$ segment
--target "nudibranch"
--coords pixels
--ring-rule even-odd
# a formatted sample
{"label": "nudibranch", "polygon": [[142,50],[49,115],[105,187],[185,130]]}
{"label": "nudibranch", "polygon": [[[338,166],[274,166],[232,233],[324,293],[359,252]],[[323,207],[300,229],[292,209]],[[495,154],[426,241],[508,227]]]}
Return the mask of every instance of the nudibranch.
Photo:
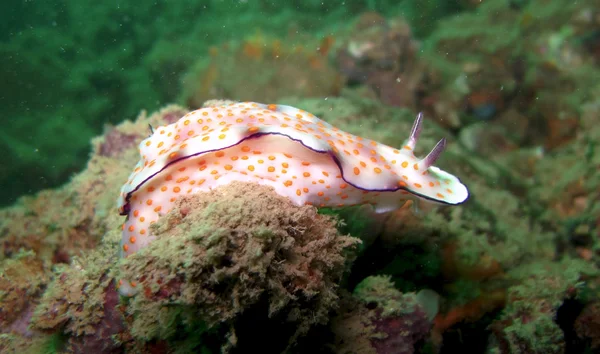
{"label": "nudibranch", "polygon": [[[172,124],[155,128],[152,135],[141,142],[139,147],[141,159],[121,190],[118,202],[120,213],[128,216],[123,226],[121,256],[125,257],[146,246],[153,238],[149,226],[171,209],[178,196],[200,192],[236,181],[252,182],[273,187],[278,194],[288,197],[297,205],[310,204],[319,207],[340,207],[361,204],[372,204],[378,213],[400,208],[408,199],[421,199],[440,204],[455,205],[465,202],[469,195],[467,188],[454,176],[433,165],[445,148],[446,140],[442,139],[424,159],[418,159],[413,153],[422,125],[422,115],[417,116],[408,140],[398,149],[342,131],[308,112],[290,106],[244,102],[204,108],[190,112]],[[135,282],[121,282],[120,294],[127,295],[135,293]]]}

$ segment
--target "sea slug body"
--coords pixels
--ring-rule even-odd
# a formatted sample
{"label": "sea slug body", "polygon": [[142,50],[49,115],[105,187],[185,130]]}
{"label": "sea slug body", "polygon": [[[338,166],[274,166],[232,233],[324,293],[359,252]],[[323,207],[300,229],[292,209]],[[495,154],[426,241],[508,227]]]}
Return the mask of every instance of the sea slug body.
{"label": "sea slug body", "polygon": [[[173,124],[155,128],[152,135],[141,142],[139,147],[141,158],[121,190],[118,202],[120,213],[128,216],[123,228],[121,255],[125,257],[144,247],[153,239],[149,226],[172,208],[174,201],[181,195],[199,193],[237,180],[272,186],[276,192],[291,199],[297,205],[310,204],[320,207],[339,207],[360,204],[372,204],[378,213],[400,208],[408,199],[421,199],[440,204],[455,205],[465,202],[469,195],[467,188],[454,176],[433,165],[445,147],[445,139],[441,140],[425,158],[419,159],[413,153],[421,129],[422,117],[418,115],[408,140],[398,149],[342,131],[307,112],[290,106],[244,102],[204,108],[190,112]],[[135,283],[123,282],[120,287],[121,295],[135,294]]]}

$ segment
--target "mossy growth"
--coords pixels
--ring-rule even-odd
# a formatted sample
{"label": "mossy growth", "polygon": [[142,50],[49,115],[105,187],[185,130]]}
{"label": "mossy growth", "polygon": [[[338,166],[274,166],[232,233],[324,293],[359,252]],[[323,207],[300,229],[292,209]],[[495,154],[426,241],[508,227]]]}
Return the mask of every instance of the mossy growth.
{"label": "mossy growth", "polygon": [[578,259],[565,258],[558,262],[551,262],[543,261],[519,267],[509,273],[510,277],[519,284],[508,288],[509,302],[499,319],[494,322],[491,326],[494,342],[509,349],[511,353],[562,353],[565,349],[564,333],[556,321],[557,311],[566,299],[579,299],[579,294],[585,292],[586,285],[583,279],[598,276],[598,269],[589,263]]}
{"label": "mossy growth", "polygon": [[418,305],[416,295],[413,293],[403,294],[394,287],[390,276],[371,276],[366,278],[355,287],[353,295],[366,304],[375,303],[382,311],[382,317],[396,316],[414,312],[417,305]]}
{"label": "mossy growth", "polygon": [[[55,278],[48,287],[35,310],[31,322],[32,328],[36,330],[44,330],[67,334],[72,339],[76,337],[94,336],[99,337],[106,334],[107,345],[110,347],[118,345],[110,339],[111,334],[103,330],[110,327],[116,331],[120,330],[121,322],[119,316],[110,316],[109,312],[116,311],[117,299],[114,289],[114,279],[111,270],[115,263],[115,252],[110,247],[102,247],[81,258],[75,258],[70,266],[57,266]],[[113,295],[115,301],[109,301],[107,297]]]}
{"label": "mossy growth", "polygon": [[145,340],[160,339],[170,340],[185,333],[196,336],[207,330],[218,331],[229,338],[225,348],[237,345],[237,318],[245,312],[264,305],[259,313],[266,318],[277,318],[293,328],[288,334],[291,343],[313,325],[327,323],[329,311],[338,304],[337,285],[355,253],[354,246],[361,242],[357,238],[339,235],[334,218],[318,214],[313,206],[299,207],[274,192],[272,188],[239,182],[235,182],[206,193],[183,197],[177,200],[172,210],[152,226],[152,234],[157,238],[145,248],[124,260],[121,277],[135,281],[139,292],[129,303],[128,312],[133,318],[131,332],[134,337]]}

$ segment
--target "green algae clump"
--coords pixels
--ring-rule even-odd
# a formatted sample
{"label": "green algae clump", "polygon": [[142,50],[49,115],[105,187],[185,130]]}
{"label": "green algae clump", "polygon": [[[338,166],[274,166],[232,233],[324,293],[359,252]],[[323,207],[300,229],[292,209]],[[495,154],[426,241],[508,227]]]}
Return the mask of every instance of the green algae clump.
{"label": "green algae clump", "polygon": [[339,235],[333,217],[319,215],[313,206],[296,206],[288,199],[277,195],[272,188],[248,183],[235,182],[208,192],[182,197],[176,201],[173,209],[152,226],[152,233],[157,238],[148,246],[123,261],[122,278],[134,280],[139,293],[130,301],[128,312],[133,318],[131,331],[134,337],[145,340],[168,339],[185,331],[197,333],[199,328],[213,330],[226,327],[227,347],[246,344],[257,339],[235,335],[257,331],[244,325],[243,316],[246,312],[253,313],[252,322],[275,320],[284,347],[315,324],[325,324],[328,320],[328,312],[335,307],[338,300],[337,289],[348,260],[354,257],[351,248],[361,242],[357,239]]}

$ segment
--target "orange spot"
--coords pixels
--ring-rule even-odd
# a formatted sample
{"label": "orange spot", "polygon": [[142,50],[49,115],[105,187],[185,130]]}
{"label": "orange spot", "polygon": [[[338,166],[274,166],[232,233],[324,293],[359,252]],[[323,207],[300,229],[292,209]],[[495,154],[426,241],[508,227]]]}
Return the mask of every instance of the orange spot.
{"label": "orange spot", "polygon": [[184,126],[185,124],[186,126],[190,124],[190,120],[185,120],[184,122]]}
{"label": "orange spot", "polygon": [[226,165],[224,166],[225,170],[231,170],[232,168],[232,166],[228,164],[229,165]]}
{"label": "orange spot", "polygon": [[138,217],[139,215],[139,210],[135,210],[133,214],[135,216],[133,217]]}
{"label": "orange spot", "polygon": [[292,155],[287,153],[284,153],[284,156],[288,158],[292,158]]}
{"label": "orange spot", "polygon": [[140,221],[143,222],[145,221],[145,217],[141,216],[143,217],[140,217]]}
{"label": "orange spot", "polygon": [[268,168],[268,172],[274,172],[275,170],[275,168],[271,166],[269,167]]}
{"label": "orange spot", "polygon": [[212,170],[211,173],[213,175],[215,175],[219,172],[216,170]]}
{"label": "orange spot", "polygon": [[321,191],[317,193],[319,197],[320,196],[323,196],[324,194],[325,193]]}
{"label": "orange spot", "polygon": [[276,159],[275,156],[269,156],[268,159],[271,160],[275,160]]}
{"label": "orange spot", "polygon": [[146,234],[146,230],[145,229],[141,229],[143,230],[140,230],[140,234],[142,235]]}
{"label": "orange spot", "polygon": [[237,156],[232,156],[231,159],[233,161],[235,161],[239,159],[239,157]]}
{"label": "orange spot", "polygon": [[408,163],[409,162],[405,161],[403,162],[402,162],[401,166],[404,168],[408,167]]}
{"label": "orange spot", "polygon": [[130,243],[134,244],[136,242],[136,238],[133,236],[132,235],[129,239]]}
{"label": "orange spot", "polygon": [[446,191],[450,194],[452,194],[453,193],[451,189],[446,189]]}
{"label": "orange spot", "polygon": [[128,251],[129,247],[126,243],[124,246],[123,244],[123,249],[126,253]]}
{"label": "orange spot", "polygon": [[342,183],[339,187],[341,188],[339,189],[343,189],[347,188],[348,184],[344,183]]}
{"label": "orange spot", "polygon": [[359,155],[359,151],[355,149],[354,151],[353,149],[353,153],[356,155]]}
{"label": "orange spot", "polygon": [[365,162],[361,161],[360,160],[360,164],[363,168],[367,166]]}
{"label": "orange spot", "polygon": [[188,131],[187,135],[190,136],[194,135],[194,131],[193,130],[189,130],[191,131]]}
{"label": "orange spot", "polygon": [[227,136],[224,134],[220,134],[219,137],[219,139],[223,139]]}
{"label": "orange spot", "polygon": [[177,152],[173,152],[167,156],[171,159],[175,159],[173,158],[177,157]]}
{"label": "orange spot", "polygon": [[429,186],[432,187],[436,186],[435,185],[433,182],[429,182]]}
{"label": "orange spot", "polygon": [[418,164],[415,163],[413,166],[414,170],[418,170],[419,169]]}
{"label": "orange spot", "polygon": [[150,204],[151,206],[153,202],[152,199],[148,199],[146,202],[146,204],[150,206]]}
{"label": "orange spot", "polygon": [[155,213],[156,212],[161,212],[159,211],[163,208],[160,206],[156,206],[158,207],[154,208]]}
{"label": "orange spot", "polygon": [[251,150],[249,146],[244,146],[240,149],[244,152],[249,152]]}
{"label": "orange spot", "polygon": [[202,138],[202,141],[208,141],[209,140],[209,136],[204,136],[206,137]]}
{"label": "orange spot", "polygon": [[168,189],[167,188],[166,186],[162,186],[161,189],[162,192],[164,192]]}
{"label": "orange spot", "polygon": [[258,127],[252,126],[254,127],[250,127],[248,130],[248,132],[253,133],[258,131],[259,129]]}
{"label": "orange spot", "polygon": [[310,177],[310,173],[308,172],[304,172],[303,175],[305,177]]}
{"label": "orange spot", "polygon": [[327,177],[330,175],[325,171],[322,171],[322,174]]}
{"label": "orange spot", "polygon": [[445,198],[444,195],[443,195],[439,193],[436,194],[439,198],[443,198],[441,199]]}
{"label": "orange spot", "polygon": [[409,150],[412,150],[410,146],[406,145],[405,144],[404,149],[411,151]]}
{"label": "orange spot", "polygon": [[133,225],[130,225],[128,229],[130,232],[133,232],[134,230],[135,229]]}
{"label": "orange spot", "polygon": [[422,185],[418,183],[414,183],[414,186],[417,188],[422,188]]}
{"label": "orange spot", "polygon": [[306,166],[309,166],[311,164],[309,162],[304,161],[303,160],[302,165]]}
{"label": "orange spot", "polygon": [[358,167],[354,167],[354,173],[355,175],[359,175],[360,173],[360,169]]}
{"label": "orange spot", "polygon": [[375,169],[374,167],[374,172],[378,174],[379,174],[383,171],[379,168],[377,166]]}
{"label": "orange spot", "polygon": [[290,180],[288,180],[284,182],[284,186],[288,187],[292,185],[294,183]]}
{"label": "orange spot", "polygon": [[399,181],[398,184],[400,187],[407,187],[407,184],[403,181]]}
{"label": "orange spot", "polygon": [[180,192],[180,187],[177,187],[177,186],[173,188],[173,192],[178,193]]}
{"label": "orange spot", "polygon": [[147,141],[145,145],[148,146],[152,145],[151,144],[151,141]]}
{"label": "orange spot", "polygon": [[253,171],[255,170],[255,167],[253,165],[249,165],[248,168],[248,170]]}
{"label": "orange spot", "polygon": [[301,190],[299,189],[297,189],[296,193],[299,197],[301,194]]}
{"label": "orange spot", "polygon": [[289,168],[289,164],[284,162],[283,164],[282,162],[282,167],[287,168]]}
{"label": "orange spot", "polygon": [[217,151],[215,154],[216,157],[222,157],[226,154],[222,151]]}
{"label": "orange spot", "polygon": [[303,192],[306,193],[310,192],[309,191],[309,189],[305,187],[304,189],[303,187]]}
{"label": "orange spot", "polygon": [[270,104],[266,107],[270,110],[275,111],[277,107],[275,104]]}

